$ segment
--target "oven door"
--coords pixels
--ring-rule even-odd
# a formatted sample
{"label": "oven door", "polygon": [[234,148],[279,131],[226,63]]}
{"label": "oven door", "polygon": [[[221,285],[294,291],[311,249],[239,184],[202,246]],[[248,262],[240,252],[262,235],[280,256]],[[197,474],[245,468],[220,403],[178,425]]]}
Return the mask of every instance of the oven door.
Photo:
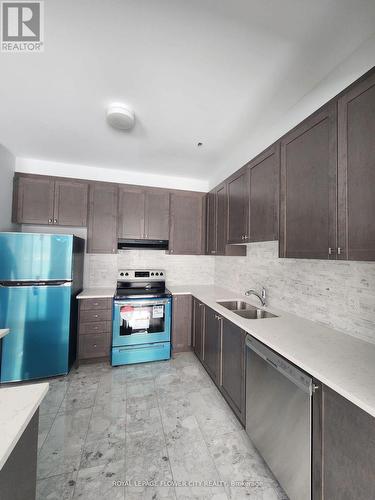
{"label": "oven door", "polygon": [[158,342],[170,342],[171,308],[171,298],[151,299],[134,299],[114,301],[113,320],[113,330],[112,345],[117,346],[147,344]]}

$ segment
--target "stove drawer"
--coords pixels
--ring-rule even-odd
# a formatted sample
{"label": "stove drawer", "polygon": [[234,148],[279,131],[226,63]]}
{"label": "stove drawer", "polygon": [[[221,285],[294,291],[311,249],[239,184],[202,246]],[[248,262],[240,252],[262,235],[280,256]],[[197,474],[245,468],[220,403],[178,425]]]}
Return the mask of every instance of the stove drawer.
{"label": "stove drawer", "polygon": [[111,321],[112,317],[112,311],[110,310],[81,310],[80,313],[80,322],[83,323],[94,322]]}
{"label": "stove drawer", "polygon": [[92,335],[84,335],[80,337],[79,342],[79,355],[80,359],[86,359],[104,357],[108,357],[110,349],[110,334],[94,334]]}
{"label": "stove drawer", "polygon": [[166,360],[170,359],[170,342],[161,343],[145,344],[141,346],[136,346],[118,347],[112,348],[112,357],[111,362],[112,366],[116,366],[136,363],[140,363],[161,360]]}
{"label": "stove drawer", "polygon": [[82,323],[80,324],[79,329],[79,334],[81,335],[94,334],[107,334],[111,333],[111,322],[107,321],[97,321],[99,322]]}

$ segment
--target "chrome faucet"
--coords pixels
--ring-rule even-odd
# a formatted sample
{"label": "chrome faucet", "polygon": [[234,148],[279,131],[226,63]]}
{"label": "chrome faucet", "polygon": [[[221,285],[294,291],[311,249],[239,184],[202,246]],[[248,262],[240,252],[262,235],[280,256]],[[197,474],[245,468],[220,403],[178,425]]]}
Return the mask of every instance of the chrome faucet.
{"label": "chrome faucet", "polygon": [[252,289],[246,291],[245,294],[247,296],[255,295],[260,301],[263,307],[265,307],[266,303],[266,291],[264,287],[262,287],[261,294],[259,294],[256,290]]}

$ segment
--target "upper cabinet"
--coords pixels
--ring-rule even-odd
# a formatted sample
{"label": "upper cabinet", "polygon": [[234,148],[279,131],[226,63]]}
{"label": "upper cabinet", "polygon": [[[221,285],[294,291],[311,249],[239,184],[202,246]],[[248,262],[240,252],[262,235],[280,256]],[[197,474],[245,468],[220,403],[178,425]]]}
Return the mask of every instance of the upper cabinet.
{"label": "upper cabinet", "polygon": [[278,221],[280,154],[280,144],[277,143],[262,153],[249,163],[249,190],[250,194],[249,199],[250,203],[249,226],[250,242],[270,241],[278,239]]}
{"label": "upper cabinet", "polygon": [[58,179],[43,176],[21,175],[15,177],[14,184],[13,221],[17,223],[24,224],[73,226],[80,227],[86,226],[87,222],[87,198],[88,186],[86,182],[76,180]]}
{"label": "upper cabinet", "polygon": [[88,222],[87,249],[88,253],[117,253],[117,221],[118,199],[118,185],[107,183],[94,182],[90,184],[89,195],[89,213]]}
{"label": "upper cabinet", "polygon": [[248,221],[249,211],[249,180],[249,174],[248,169],[244,167],[228,179],[227,184],[228,203],[227,224],[227,243],[231,244],[236,243],[243,243],[249,241]]}
{"label": "upper cabinet", "polygon": [[169,200],[170,196],[168,191],[156,189],[143,189],[139,187],[127,186],[121,186],[119,194],[119,237],[130,239],[154,239],[167,240],[169,237]]}
{"label": "upper cabinet", "polygon": [[336,104],[332,103],[310,117],[295,128],[281,140],[280,217],[280,226],[279,245],[280,257],[328,259],[335,256],[336,242],[336,204],[337,140],[337,117]]}
{"label": "upper cabinet", "polygon": [[169,252],[173,254],[205,254],[204,222],[205,210],[204,204],[205,200],[204,193],[176,191],[171,193],[171,219],[169,245]]}
{"label": "upper cabinet", "polygon": [[216,192],[211,190],[206,196],[206,253],[210,255],[217,253],[217,220],[216,222],[217,215],[217,211]]}
{"label": "upper cabinet", "polygon": [[375,73],[356,84],[339,98],[338,105],[338,144],[339,152],[338,175],[338,204],[339,208],[338,217],[339,227],[338,238],[339,258],[353,260],[375,260],[375,224],[374,220],[375,208]]}

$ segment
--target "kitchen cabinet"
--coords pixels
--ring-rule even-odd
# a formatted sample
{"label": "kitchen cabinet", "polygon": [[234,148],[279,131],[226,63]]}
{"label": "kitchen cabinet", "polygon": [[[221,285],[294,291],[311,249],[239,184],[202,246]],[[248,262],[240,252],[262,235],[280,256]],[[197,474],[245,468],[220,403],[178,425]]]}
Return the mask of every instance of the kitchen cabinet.
{"label": "kitchen cabinet", "polygon": [[87,183],[74,180],[70,181],[66,180],[55,180],[55,187],[54,219],[54,223],[61,226],[84,227],[87,225],[88,184]]}
{"label": "kitchen cabinet", "polygon": [[236,243],[243,243],[249,241],[248,227],[249,203],[249,192],[248,188],[249,184],[249,173],[247,167],[242,168],[227,180],[228,205],[227,238],[227,243],[231,244]]}
{"label": "kitchen cabinet", "polygon": [[217,254],[217,207],[216,192],[211,190],[206,196],[206,247],[207,245],[206,251],[209,255],[213,254]]}
{"label": "kitchen cabinet", "polygon": [[189,294],[185,295],[174,295],[173,300],[172,334],[172,348],[173,352],[182,352],[191,350],[192,316],[192,296]]}
{"label": "kitchen cabinet", "polygon": [[322,424],[322,495],[318,495],[314,498],[323,498],[333,500],[353,499],[358,500],[367,500],[375,498],[375,419],[365,412],[326,386],[323,386],[322,403],[322,414],[321,418]]}
{"label": "kitchen cabinet", "polygon": [[152,189],[144,189],[134,186],[121,186],[119,192],[119,237],[127,239],[159,239],[168,240],[169,236],[169,192],[164,190]]}
{"label": "kitchen cabinet", "polygon": [[170,194],[166,191],[154,189],[146,191],[145,204],[145,231],[147,239],[164,240],[169,240],[170,210]]}
{"label": "kitchen cabinet", "polygon": [[296,127],[281,140],[280,219],[279,252],[280,257],[319,259],[335,258],[336,240],[336,209],[337,201],[336,197],[337,147],[337,105],[333,102],[320,110]]}
{"label": "kitchen cabinet", "polygon": [[195,298],[193,298],[193,349],[198,358],[203,361],[204,357],[203,342],[204,341],[205,305],[201,302]]}
{"label": "kitchen cabinet", "polygon": [[191,192],[178,192],[176,191],[171,193],[171,220],[169,244],[169,253],[174,254],[205,254],[205,248],[204,233],[205,227],[204,221],[205,211],[205,197],[203,193]]}
{"label": "kitchen cabinet", "polygon": [[353,260],[375,260],[375,225],[374,221],[375,207],[374,187],[375,183],[375,73],[355,84],[338,99],[338,148],[339,152],[338,173],[338,258]]}
{"label": "kitchen cabinet", "polygon": [[13,221],[20,224],[53,225],[84,227],[87,223],[87,206],[88,186],[86,182],[75,180],[71,180],[47,177],[43,176],[23,175],[16,175],[14,181]]}
{"label": "kitchen cabinet", "polygon": [[145,232],[144,228],[145,218],[145,193],[142,189],[134,187],[121,186],[119,190],[119,216],[118,227],[119,231],[118,234],[119,238],[140,239],[145,238]]}
{"label": "kitchen cabinet", "polygon": [[98,358],[105,358],[109,360],[111,345],[112,321],[112,299],[108,298],[94,298],[90,299],[79,299],[78,348],[78,362]]}
{"label": "kitchen cabinet", "polygon": [[118,186],[110,183],[105,183],[95,182],[90,184],[89,193],[88,228],[87,243],[87,249],[88,253],[117,253],[117,223],[118,201]]}
{"label": "kitchen cabinet", "polygon": [[278,214],[279,192],[280,151],[280,144],[277,143],[262,153],[249,163],[249,184],[250,199],[249,241],[254,242],[278,240]]}
{"label": "kitchen cabinet", "polygon": [[221,345],[221,331],[223,318],[217,314],[214,310],[206,306],[205,308],[204,335],[203,343],[204,355],[203,362],[207,371],[218,386],[220,382],[220,367]]}
{"label": "kitchen cabinet", "polygon": [[234,324],[226,319],[222,319],[222,326],[221,361],[221,381],[220,388],[225,398],[243,425],[245,425],[245,357],[246,353],[245,346],[245,341],[246,333]]}

